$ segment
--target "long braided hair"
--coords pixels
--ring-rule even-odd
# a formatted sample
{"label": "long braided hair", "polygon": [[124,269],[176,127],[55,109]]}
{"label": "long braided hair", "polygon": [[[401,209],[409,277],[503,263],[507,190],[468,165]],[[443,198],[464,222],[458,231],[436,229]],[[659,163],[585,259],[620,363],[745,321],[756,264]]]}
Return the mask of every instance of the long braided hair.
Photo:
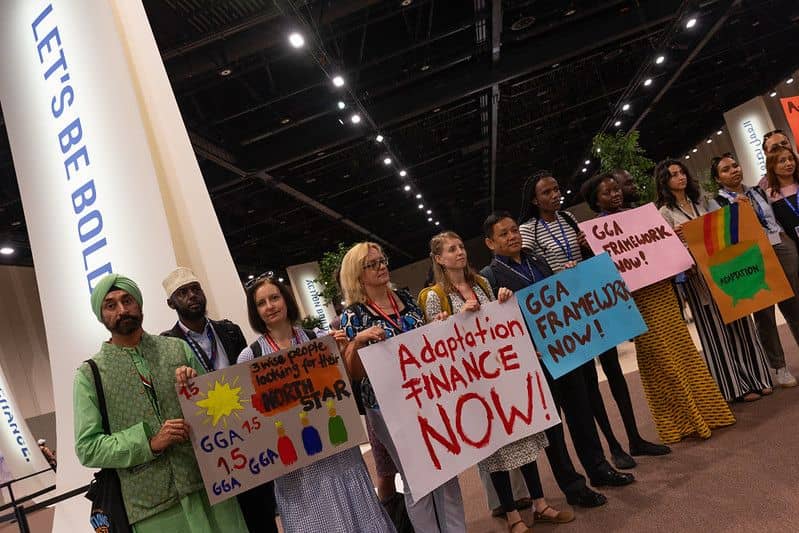
{"label": "long braided hair", "polygon": [[520,225],[534,217],[538,218],[540,212],[538,206],[532,202],[535,196],[537,183],[544,178],[553,176],[552,171],[541,169],[534,172],[525,182],[522,193],[522,201],[517,222]]}

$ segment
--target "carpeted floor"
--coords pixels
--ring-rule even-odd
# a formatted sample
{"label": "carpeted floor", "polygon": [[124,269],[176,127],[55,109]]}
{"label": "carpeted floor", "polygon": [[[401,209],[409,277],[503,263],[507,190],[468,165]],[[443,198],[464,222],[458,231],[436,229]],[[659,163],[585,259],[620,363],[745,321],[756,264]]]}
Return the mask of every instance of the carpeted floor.
{"label": "carpeted floor", "polygon": [[[533,527],[536,532],[578,533],[591,531],[680,532],[799,531],[799,516],[793,506],[799,501],[799,387],[791,389],[779,389],[771,396],[754,403],[732,405],[737,421],[735,426],[715,431],[709,441],[689,440],[673,446],[673,454],[663,457],[642,457],[633,472],[637,478],[635,484],[622,488],[601,489],[609,501],[605,506],[591,510],[575,509],[577,517],[572,523],[561,525],[538,524]],[[490,516],[476,468],[471,468],[460,476],[469,533],[507,532],[505,522]],[[626,374],[641,431],[645,438],[657,440],[637,372]],[[538,462],[545,493],[551,504],[558,509],[568,507],[552,476],[546,457],[542,456]],[[799,352],[786,327],[782,325],[780,332],[793,373],[798,374]],[[602,391],[619,441],[627,443],[618,413],[605,382]],[[571,448],[576,467],[583,472]],[[371,453],[365,455],[371,470]]]}

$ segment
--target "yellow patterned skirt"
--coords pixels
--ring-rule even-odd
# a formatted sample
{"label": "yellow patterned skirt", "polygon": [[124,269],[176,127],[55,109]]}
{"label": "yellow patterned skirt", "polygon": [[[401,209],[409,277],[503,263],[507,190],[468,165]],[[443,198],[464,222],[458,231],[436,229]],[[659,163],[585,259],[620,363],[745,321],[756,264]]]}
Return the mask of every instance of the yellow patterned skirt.
{"label": "yellow patterned skirt", "polygon": [[665,443],[675,443],[689,436],[710,437],[711,429],[735,424],[735,418],[692,340],[680,312],[677,298],[668,279],[633,292],[635,302],[650,331],[635,339],[639,372],[643,387],[660,439]]}

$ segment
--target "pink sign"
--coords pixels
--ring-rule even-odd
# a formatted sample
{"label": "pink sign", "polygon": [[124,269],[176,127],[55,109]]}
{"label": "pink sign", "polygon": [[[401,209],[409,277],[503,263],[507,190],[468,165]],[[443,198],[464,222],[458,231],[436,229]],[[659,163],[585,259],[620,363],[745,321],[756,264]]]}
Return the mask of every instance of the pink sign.
{"label": "pink sign", "polygon": [[597,254],[607,252],[618,269],[629,290],[633,291],[688,270],[694,263],[690,253],[671,227],[664,219],[651,202],[641,207],[610,215],[602,216],[579,224],[580,229],[584,232],[591,248]]}

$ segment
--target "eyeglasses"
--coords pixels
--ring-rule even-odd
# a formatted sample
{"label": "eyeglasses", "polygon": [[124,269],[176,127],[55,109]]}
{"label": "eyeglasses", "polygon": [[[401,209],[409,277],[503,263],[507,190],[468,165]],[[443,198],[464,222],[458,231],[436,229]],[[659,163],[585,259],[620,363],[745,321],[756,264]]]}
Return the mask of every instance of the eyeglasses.
{"label": "eyeglasses", "polygon": [[274,279],[274,271],[266,271],[254,277],[245,282],[244,285],[245,290],[249,290],[251,288],[256,284],[266,279]]}
{"label": "eyeglasses", "polygon": [[366,261],[363,265],[364,270],[376,270],[374,271],[380,270],[381,267],[384,266],[388,268],[389,263],[387,258],[382,258],[367,262]]}

